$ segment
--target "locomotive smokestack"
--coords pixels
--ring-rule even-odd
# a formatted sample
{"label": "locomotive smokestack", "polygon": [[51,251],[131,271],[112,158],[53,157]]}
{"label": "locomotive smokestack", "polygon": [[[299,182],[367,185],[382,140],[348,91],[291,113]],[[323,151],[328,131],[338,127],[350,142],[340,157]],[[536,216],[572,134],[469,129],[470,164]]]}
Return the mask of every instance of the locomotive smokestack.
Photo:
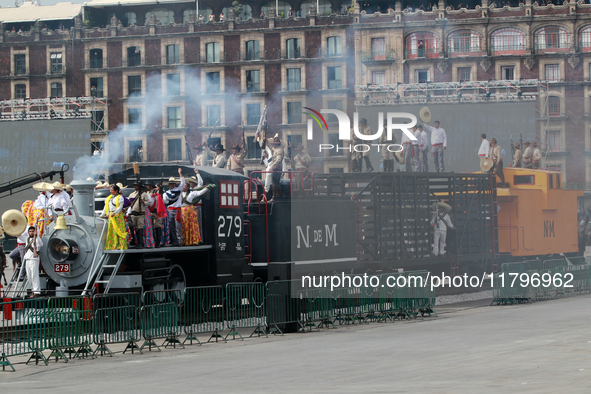
{"label": "locomotive smokestack", "polygon": [[85,216],[94,216],[95,212],[95,207],[94,192],[96,184],[94,181],[76,180],[70,183],[70,184],[74,190],[73,203],[76,207],[80,215]]}

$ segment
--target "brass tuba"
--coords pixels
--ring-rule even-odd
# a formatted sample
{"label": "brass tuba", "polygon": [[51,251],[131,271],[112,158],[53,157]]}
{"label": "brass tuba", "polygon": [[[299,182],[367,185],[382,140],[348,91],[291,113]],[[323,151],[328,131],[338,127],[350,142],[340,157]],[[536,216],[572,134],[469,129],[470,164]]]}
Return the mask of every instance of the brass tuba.
{"label": "brass tuba", "polygon": [[24,214],[20,210],[12,209],[5,212],[2,216],[2,226],[6,234],[17,237],[21,235],[27,228],[28,224],[27,219]]}

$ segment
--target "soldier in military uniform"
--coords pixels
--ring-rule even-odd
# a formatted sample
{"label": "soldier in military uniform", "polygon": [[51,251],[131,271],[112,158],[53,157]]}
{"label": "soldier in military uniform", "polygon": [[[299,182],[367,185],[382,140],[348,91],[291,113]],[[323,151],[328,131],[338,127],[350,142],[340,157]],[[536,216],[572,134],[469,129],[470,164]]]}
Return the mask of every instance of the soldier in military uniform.
{"label": "soldier in military uniform", "polygon": [[530,145],[530,142],[526,140],[524,143],[525,150],[522,157],[523,161],[523,167],[526,168],[532,168],[532,164],[533,150]]}
{"label": "soldier in military uniform", "polygon": [[516,168],[520,168],[522,165],[522,160],[523,156],[522,152],[520,148],[520,144],[516,142],[515,147],[515,152],[513,156],[513,160],[512,167]]}
{"label": "soldier in military uniform", "polygon": [[244,161],[247,157],[248,149],[245,143],[244,138],[242,138],[242,146],[235,144],[232,148],[233,152],[228,159],[226,168],[230,170],[244,175]]}
{"label": "soldier in military uniform", "polygon": [[505,180],[503,170],[502,149],[499,145],[498,147],[496,138],[492,138],[490,141],[490,152],[489,156],[493,161],[493,167],[488,171],[495,174],[499,177],[501,181],[500,183],[500,187],[504,187]]}
{"label": "soldier in military uniform", "polygon": [[280,184],[280,180],[282,173],[282,164],[284,159],[285,153],[284,151],[285,147],[285,143],[282,142],[278,136],[277,136],[272,139],[270,143],[270,147],[272,155],[271,158],[271,162],[269,166],[271,171],[273,171],[272,176],[273,196],[270,202],[275,201],[275,197],[282,197],[282,194]]}
{"label": "soldier in military uniform", "polygon": [[303,178],[307,175],[309,166],[311,162],[311,157],[307,153],[302,144],[299,144],[296,149],[299,153],[294,157],[292,159],[292,170],[296,171],[296,179],[295,184],[294,191],[303,191]]}
{"label": "soldier in military uniform", "polygon": [[134,185],[134,191],[128,197],[133,201],[128,209],[127,214],[131,219],[131,223],[136,235],[136,246],[139,248],[143,248],[146,207],[150,207],[153,203],[153,201],[145,191],[142,191],[142,187],[141,183],[137,182]]}
{"label": "soldier in military uniform", "polygon": [[194,166],[208,166],[208,157],[207,152],[205,152],[203,144],[198,144],[192,149],[196,150],[196,156],[194,162]]}
{"label": "soldier in military uniform", "polygon": [[538,147],[538,145],[536,141],[535,140],[532,144],[533,149],[532,160],[532,165],[533,169],[540,169],[542,156],[541,151]]}
{"label": "soldier in military uniform", "polygon": [[388,151],[388,146],[392,144],[396,144],[397,140],[396,135],[392,132],[392,140],[387,140],[387,120],[384,120],[383,131],[381,137],[380,135],[379,143],[384,145],[380,147],[381,151],[383,160],[383,168],[384,172],[394,172],[394,152]]}
{"label": "soldier in military uniform", "polygon": [[218,142],[213,149],[210,147],[208,147],[210,156],[213,157],[213,167],[220,168],[225,168],[227,160],[224,152],[225,150],[222,144]]}

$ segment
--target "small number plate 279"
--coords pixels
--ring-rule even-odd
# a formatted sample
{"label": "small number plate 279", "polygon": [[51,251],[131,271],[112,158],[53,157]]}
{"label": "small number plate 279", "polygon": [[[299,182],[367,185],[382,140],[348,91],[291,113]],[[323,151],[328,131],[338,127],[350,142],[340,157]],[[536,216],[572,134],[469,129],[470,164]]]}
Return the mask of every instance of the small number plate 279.
{"label": "small number plate 279", "polygon": [[58,273],[69,273],[70,271],[70,264],[55,264],[54,269],[55,272]]}

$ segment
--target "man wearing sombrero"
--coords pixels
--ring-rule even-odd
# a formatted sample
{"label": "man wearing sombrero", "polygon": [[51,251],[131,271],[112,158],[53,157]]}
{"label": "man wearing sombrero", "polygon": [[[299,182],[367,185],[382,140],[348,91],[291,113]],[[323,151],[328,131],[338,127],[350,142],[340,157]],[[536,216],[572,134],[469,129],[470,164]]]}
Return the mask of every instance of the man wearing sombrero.
{"label": "man wearing sombrero", "polygon": [[502,153],[502,149],[497,143],[496,138],[491,138],[490,143],[491,147],[489,156],[493,161],[493,167],[488,171],[495,174],[499,177],[501,181],[499,186],[504,187],[505,180],[504,176],[503,167]]}
{"label": "man wearing sombrero", "polygon": [[146,192],[142,190],[142,185],[138,180],[133,185],[135,190],[129,196],[132,202],[127,211],[127,216],[131,217],[131,225],[135,232],[137,248],[144,248],[144,234],[145,226],[146,208],[152,204],[150,197]]}
{"label": "man wearing sombrero", "polygon": [[284,149],[285,145],[280,139],[277,134],[270,142],[272,154],[271,158],[271,162],[269,166],[271,171],[273,171],[272,176],[273,196],[270,202],[275,201],[275,197],[282,197],[281,187],[280,184],[280,180],[282,173],[282,165],[285,154]]}
{"label": "man wearing sombrero", "polygon": [[208,166],[208,158],[209,158],[206,152],[205,152],[203,144],[198,144],[192,149],[196,150],[196,156],[194,161],[194,165],[197,166]]}
{"label": "man wearing sombrero", "polygon": [[523,143],[525,149],[523,155],[523,167],[526,168],[532,168],[532,164],[533,150],[528,140],[527,140]]}
{"label": "man wearing sombrero", "polygon": [[185,180],[182,174],[182,169],[179,167],[178,172],[180,179],[172,177],[169,180],[169,190],[164,193],[163,200],[168,210],[168,222],[171,240],[171,243],[175,246],[182,246],[181,205],[181,193],[185,185]]}
{"label": "man wearing sombrero", "polygon": [[54,182],[52,185],[52,189],[51,191],[52,195],[49,200],[49,205],[53,207],[56,212],[62,212],[67,213],[69,210],[71,205],[71,201],[68,194],[64,191],[66,186],[58,182]]}
{"label": "man wearing sombrero", "polygon": [[455,228],[447,212],[451,212],[451,206],[443,202],[439,202],[435,204],[437,211],[432,218],[431,225],[434,229],[433,256],[444,255],[445,253],[446,237],[448,228],[455,230]]}
{"label": "man wearing sombrero", "polygon": [[292,169],[296,171],[295,184],[294,190],[303,191],[303,178],[307,175],[309,166],[311,162],[311,157],[307,153],[302,144],[299,144],[296,149],[298,153],[292,160]]}
{"label": "man wearing sombrero", "polygon": [[523,154],[520,148],[520,144],[516,142],[515,147],[515,154],[514,152],[512,167],[516,168],[520,168],[521,167],[522,159]]}
{"label": "man wearing sombrero", "polygon": [[213,158],[213,167],[220,168],[225,168],[227,160],[224,151],[225,151],[224,147],[220,142],[213,147],[209,147],[209,153]]}
{"label": "man wearing sombrero", "polygon": [[244,165],[243,163],[247,156],[248,149],[245,143],[244,139],[242,139],[242,146],[235,144],[232,148],[233,153],[232,153],[227,161],[227,165],[226,168],[230,170],[244,175]]}

